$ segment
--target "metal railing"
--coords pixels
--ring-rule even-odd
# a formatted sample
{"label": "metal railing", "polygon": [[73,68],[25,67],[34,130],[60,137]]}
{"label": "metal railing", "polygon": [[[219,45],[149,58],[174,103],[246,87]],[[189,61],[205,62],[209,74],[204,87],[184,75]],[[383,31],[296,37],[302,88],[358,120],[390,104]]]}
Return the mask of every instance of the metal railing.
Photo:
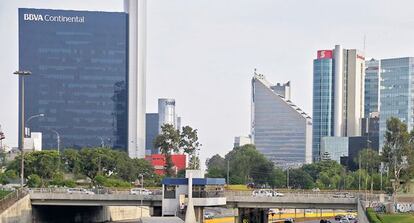
{"label": "metal railing", "polygon": [[4,197],[0,200],[0,213],[1,213],[12,205],[19,200],[28,194],[28,193],[27,189],[19,189],[11,192]]}

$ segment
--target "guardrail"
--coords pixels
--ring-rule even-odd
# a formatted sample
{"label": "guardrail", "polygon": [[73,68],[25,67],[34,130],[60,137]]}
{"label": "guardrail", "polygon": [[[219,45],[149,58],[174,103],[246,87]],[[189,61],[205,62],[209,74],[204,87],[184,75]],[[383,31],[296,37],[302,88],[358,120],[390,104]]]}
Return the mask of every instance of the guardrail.
{"label": "guardrail", "polygon": [[0,200],[0,213],[1,213],[12,205],[19,200],[28,194],[28,193],[27,189],[22,189],[24,190],[19,189],[11,192],[4,197]]}
{"label": "guardrail", "polygon": [[[130,194],[130,190],[128,189],[100,188],[93,188],[91,189],[87,189],[85,190],[93,192],[96,194]],[[31,193],[68,193],[68,189],[71,189],[69,188],[30,188],[29,191]],[[161,195],[163,191],[159,190],[148,190],[152,192],[152,195]]]}

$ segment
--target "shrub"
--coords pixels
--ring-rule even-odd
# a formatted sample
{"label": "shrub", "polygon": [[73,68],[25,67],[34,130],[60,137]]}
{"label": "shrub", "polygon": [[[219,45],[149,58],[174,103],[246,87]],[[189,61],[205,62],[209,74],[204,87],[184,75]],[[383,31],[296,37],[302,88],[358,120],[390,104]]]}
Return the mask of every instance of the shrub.
{"label": "shrub", "polygon": [[42,185],[42,180],[39,176],[35,174],[31,174],[28,178],[27,185],[31,188],[41,187]]}
{"label": "shrub", "polygon": [[378,217],[376,213],[373,208],[367,208],[366,213],[367,213],[367,217],[370,222],[371,223],[382,223],[382,222]]}

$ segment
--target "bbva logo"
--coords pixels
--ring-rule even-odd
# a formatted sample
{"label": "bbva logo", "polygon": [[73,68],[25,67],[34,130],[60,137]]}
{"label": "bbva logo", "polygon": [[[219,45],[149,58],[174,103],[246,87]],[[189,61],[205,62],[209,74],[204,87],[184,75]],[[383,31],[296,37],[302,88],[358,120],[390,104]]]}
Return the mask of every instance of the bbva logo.
{"label": "bbva logo", "polygon": [[44,17],[40,14],[24,14],[24,20],[33,21],[44,21],[43,18]]}

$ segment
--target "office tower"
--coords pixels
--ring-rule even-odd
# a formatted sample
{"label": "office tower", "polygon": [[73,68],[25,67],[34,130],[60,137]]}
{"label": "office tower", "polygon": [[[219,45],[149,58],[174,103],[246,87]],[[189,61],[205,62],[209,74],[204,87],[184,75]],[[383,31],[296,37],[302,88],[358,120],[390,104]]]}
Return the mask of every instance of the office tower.
{"label": "office tower", "polygon": [[312,148],[313,160],[320,160],[320,141],[323,136],[361,136],[361,120],[364,116],[364,83],[365,59],[362,53],[354,49],[343,49],[340,45],[336,45],[334,50],[318,50],[316,59],[314,59],[313,80],[313,144]]}
{"label": "office tower", "polygon": [[414,83],[414,57],[406,57],[404,58],[394,58],[381,60],[380,102],[380,121],[379,125],[380,131],[379,135],[380,137],[380,151],[382,151],[382,147],[384,143],[384,135],[386,131],[386,122],[389,118],[394,117],[398,118],[406,124],[409,131],[413,128],[414,120],[413,111],[414,93],[413,89]]}
{"label": "office tower", "polygon": [[[273,90],[275,86],[268,82],[262,74],[255,74],[252,80],[252,109],[251,114],[252,118],[251,129],[252,141],[256,146],[257,149],[269,159],[279,166],[288,165],[300,165],[306,163],[310,163],[312,158],[311,149],[311,137],[312,121],[310,117],[290,100],[286,99],[286,95],[279,94],[281,89],[276,92]],[[285,87],[291,87],[286,85]],[[286,88],[285,92],[288,92]]]}
{"label": "office tower", "polygon": [[332,160],[336,161],[340,164],[340,157],[347,156],[348,156],[348,137],[339,137],[330,136],[326,137],[322,137],[321,140],[321,154],[326,157],[327,155],[331,161]]}
{"label": "office tower", "polygon": [[127,151],[128,117],[128,69],[127,14],[120,12],[102,12],[35,9],[19,9],[19,69],[32,71],[32,75],[25,77],[24,89],[25,93],[25,120],[34,115],[42,113],[44,117],[26,122],[26,126],[34,132],[42,132],[43,149],[56,149],[57,145],[54,131],[59,132],[61,139],[61,148],[72,148],[97,147],[103,145]]}
{"label": "office tower", "polygon": [[128,14],[128,94],[128,152],[129,156],[134,158],[136,157],[143,158],[145,154],[145,137],[146,89],[146,0],[124,0],[124,9]]}
{"label": "office tower", "polygon": [[51,130],[59,132],[62,139],[62,148],[69,147],[75,148],[94,147],[102,145],[127,151],[130,157],[143,157],[145,152],[145,27],[145,0],[124,0],[125,9],[127,13],[28,9],[19,9],[19,70],[31,70],[32,75],[26,78],[25,93],[25,120],[32,115],[42,113],[46,116],[42,119],[34,119],[29,123],[25,123],[32,129],[43,132],[43,148],[48,149],[57,147]]}
{"label": "office tower", "polygon": [[176,123],[177,119],[175,109],[175,99],[161,98],[159,99],[158,100],[158,105],[159,125],[159,132],[161,132],[161,127],[166,124],[170,124],[176,127]]}
{"label": "office tower", "polygon": [[158,101],[158,113],[147,113],[146,116],[146,154],[158,154],[159,152],[158,148],[154,148],[153,145],[154,140],[161,132],[161,126],[166,125],[164,124],[169,124],[173,125],[176,130],[181,130],[181,124],[182,118],[177,116],[175,110],[175,99],[167,98],[159,98]]}
{"label": "office tower", "polygon": [[244,145],[248,144],[252,144],[252,140],[250,136],[239,136],[234,138],[234,148],[243,146]]}
{"label": "office tower", "polygon": [[147,113],[146,116],[146,155],[157,154],[159,153],[157,148],[154,147],[154,141],[157,136],[159,133],[159,117],[158,113]]}
{"label": "office tower", "polygon": [[312,141],[312,152],[313,160],[315,161],[319,160],[321,145],[321,138],[325,136],[333,136],[334,132],[333,133],[334,124],[333,120],[334,110],[334,73],[333,50],[320,50],[317,54],[317,59],[314,60],[313,65],[313,118]]}
{"label": "office tower", "polygon": [[362,121],[361,131],[363,136],[367,137],[368,143],[369,148],[374,150],[378,152],[379,150],[379,123],[380,117],[379,112],[371,112],[369,116],[370,117],[363,118]]}
{"label": "office tower", "polygon": [[366,68],[365,69],[365,89],[364,87],[365,93],[364,91],[365,96],[364,100],[365,104],[364,107],[364,113],[365,117],[369,117],[371,113],[375,112],[379,112],[379,102],[380,71],[380,61],[378,60],[372,59],[368,61],[365,61]]}

